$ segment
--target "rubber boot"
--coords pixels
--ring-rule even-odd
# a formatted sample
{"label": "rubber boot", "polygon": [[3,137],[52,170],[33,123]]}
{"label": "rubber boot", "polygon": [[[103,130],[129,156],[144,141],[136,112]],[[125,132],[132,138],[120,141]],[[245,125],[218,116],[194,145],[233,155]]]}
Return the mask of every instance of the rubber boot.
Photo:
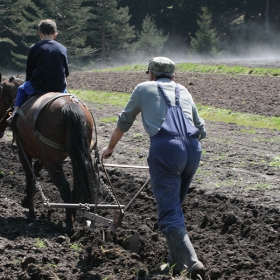
{"label": "rubber boot", "polygon": [[205,268],[201,262],[198,259],[192,244],[188,236],[187,232],[185,228],[179,228],[172,231],[166,236],[167,244],[169,249],[168,262],[171,267],[173,267],[173,275],[180,275],[184,270],[187,271],[187,276],[191,279],[197,280],[200,279],[204,279],[205,275]]}

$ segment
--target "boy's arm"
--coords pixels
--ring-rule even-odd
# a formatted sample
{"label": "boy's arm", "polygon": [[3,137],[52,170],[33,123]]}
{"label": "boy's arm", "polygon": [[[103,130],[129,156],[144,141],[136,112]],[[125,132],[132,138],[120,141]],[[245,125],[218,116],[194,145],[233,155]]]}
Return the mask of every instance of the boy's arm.
{"label": "boy's arm", "polygon": [[34,52],[32,46],[31,46],[29,50],[29,51],[26,64],[26,81],[29,81],[31,79],[32,75],[33,72],[36,68],[33,52]]}
{"label": "boy's arm", "polygon": [[66,56],[64,65],[65,71],[65,77],[68,77],[69,75],[69,73],[68,60]]}

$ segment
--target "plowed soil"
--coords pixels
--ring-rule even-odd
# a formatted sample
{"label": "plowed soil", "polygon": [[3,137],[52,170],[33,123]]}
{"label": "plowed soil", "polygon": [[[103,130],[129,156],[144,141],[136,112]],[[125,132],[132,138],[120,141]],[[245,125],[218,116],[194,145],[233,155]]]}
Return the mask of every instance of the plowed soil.
{"label": "plowed soil", "polygon": [[[211,280],[241,280],[280,279],[280,196],[279,192],[280,174],[280,132],[276,130],[255,128],[229,123],[206,121],[208,134],[206,139],[202,140],[203,152],[201,163],[183,207],[188,231],[198,256],[207,268],[206,279]],[[154,226],[157,218],[156,206],[149,183],[145,186],[140,194],[127,209],[122,223],[114,232],[106,226],[96,222],[94,229],[87,227],[83,217],[79,216],[76,222],[76,233],[70,237],[65,234],[64,209],[56,208],[45,208],[42,204],[42,197],[38,191],[35,196],[36,220],[30,219],[27,210],[21,206],[25,188],[25,177],[17,155],[17,147],[12,144],[11,132],[7,130],[0,143],[0,279],[26,279],[113,280],[166,280],[173,279],[169,273],[160,273],[159,266],[167,261],[167,249],[165,238]],[[280,77],[233,76],[210,74],[176,73],[176,81],[184,85],[188,88],[196,103],[218,108],[270,117],[279,116]],[[111,195],[109,182],[100,163],[99,172],[101,183],[98,203],[115,204],[117,199],[121,205],[127,205],[149,177],[148,170],[143,168],[105,167],[116,195]],[[146,74],[125,72],[79,73],[70,73],[68,80],[68,89],[87,89],[130,93],[137,84],[147,79]],[[125,134],[111,158],[104,163],[118,165],[147,166],[146,158],[148,153],[149,139],[143,129],[139,116],[130,131]],[[104,118],[116,117],[122,108],[92,103],[88,105],[96,120],[98,148],[105,147],[116,124],[103,122]],[[50,180],[48,175],[44,169],[38,179],[45,195],[51,202],[61,202],[58,192]],[[112,219],[114,211],[110,209],[96,211],[100,216]],[[71,183],[71,161],[65,160],[66,173]]]}

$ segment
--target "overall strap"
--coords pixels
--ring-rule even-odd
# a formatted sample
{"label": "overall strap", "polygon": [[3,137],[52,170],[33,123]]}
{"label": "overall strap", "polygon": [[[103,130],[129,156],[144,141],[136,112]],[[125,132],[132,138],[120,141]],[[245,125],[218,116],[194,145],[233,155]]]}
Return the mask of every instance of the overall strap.
{"label": "overall strap", "polygon": [[175,89],[175,104],[178,106],[180,106],[180,102],[179,101],[180,97],[180,93],[178,84],[176,84]]}
{"label": "overall strap", "polygon": [[[161,83],[157,82],[158,87],[162,92],[165,98],[166,102],[168,106],[168,107],[172,107],[171,102],[166,93]],[[175,86],[175,102],[176,106],[180,106],[180,102],[179,101],[180,98],[179,87],[177,83]]]}
{"label": "overall strap", "polygon": [[158,87],[162,92],[165,98],[166,102],[169,108],[170,107],[172,106],[170,100],[167,96],[166,92],[165,92],[161,83],[157,82]]}

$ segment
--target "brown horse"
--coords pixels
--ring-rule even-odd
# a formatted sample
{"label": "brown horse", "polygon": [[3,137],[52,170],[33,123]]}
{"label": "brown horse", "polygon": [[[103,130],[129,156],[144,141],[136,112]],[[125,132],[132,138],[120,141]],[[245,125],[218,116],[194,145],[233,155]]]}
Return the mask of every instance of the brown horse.
{"label": "brown horse", "polygon": [[[62,200],[66,203],[92,203],[96,202],[96,197],[97,179],[95,167],[92,161],[91,152],[92,134],[96,131],[93,116],[84,103],[71,94],[66,94],[50,92],[42,95],[33,96],[23,105],[13,121],[12,130],[18,148],[20,161],[24,169],[26,180],[26,195],[22,202],[22,206],[28,208],[30,217],[35,218],[34,203],[35,188],[37,183],[36,176],[42,167],[46,168],[52,181],[59,190]],[[18,86],[24,82],[16,78],[12,77],[0,84],[0,138],[2,138],[7,127],[6,121],[8,114],[12,109]],[[70,185],[65,176],[63,170],[63,162],[68,155],[71,160],[73,171],[73,189],[71,193]],[[68,234],[72,234],[74,230],[75,210],[66,208],[66,230]],[[32,169],[32,159],[38,159],[36,160]],[[0,81],[2,81],[2,77],[0,72]]]}

